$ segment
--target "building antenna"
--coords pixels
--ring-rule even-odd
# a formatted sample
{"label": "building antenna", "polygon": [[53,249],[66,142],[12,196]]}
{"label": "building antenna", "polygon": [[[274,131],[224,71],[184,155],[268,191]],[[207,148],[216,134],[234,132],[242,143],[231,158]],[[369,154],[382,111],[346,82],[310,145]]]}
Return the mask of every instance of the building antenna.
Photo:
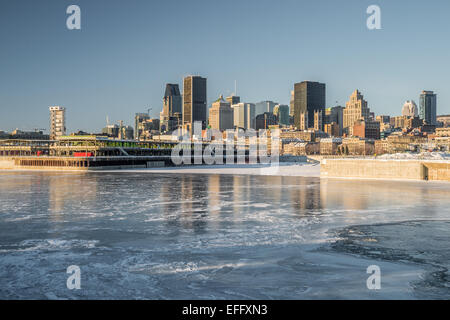
{"label": "building antenna", "polygon": [[235,96],[237,96],[237,82],[235,79]]}
{"label": "building antenna", "polygon": [[108,127],[109,125],[109,117],[110,116],[106,115],[106,121]]}

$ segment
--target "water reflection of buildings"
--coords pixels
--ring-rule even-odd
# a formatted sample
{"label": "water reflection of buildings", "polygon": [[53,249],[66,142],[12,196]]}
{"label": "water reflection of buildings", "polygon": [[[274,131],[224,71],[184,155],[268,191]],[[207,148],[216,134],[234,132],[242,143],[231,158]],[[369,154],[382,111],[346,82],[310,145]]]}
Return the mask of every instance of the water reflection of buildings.
{"label": "water reflection of buildings", "polygon": [[[364,189],[364,185],[359,185],[358,181],[348,180],[325,179],[321,179],[320,184],[320,192],[321,198],[324,208],[348,209],[351,210],[365,210],[368,206],[368,197],[364,196],[365,191]],[[359,195],[363,190],[363,195]]]}
{"label": "water reflection of buildings", "polygon": [[276,212],[294,214],[301,216],[320,213],[324,210],[338,210],[344,219],[352,220],[369,210],[390,207],[400,207],[414,203],[420,204],[429,203],[429,210],[433,209],[432,200],[437,197],[442,197],[446,190],[445,188],[434,188],[422,183],[350,180],[324,179],[305,177],[235,175],[188,175],[184,174],[165,177],[161,179],[160,196],[161,208],[168,224],[194,230],[196,232],[204,232],[208,226],[214,229],[220,229],[246,222],[250,214],[257,213],[263,210],[272,210]]}
{"label": "water reflection of buildings", "polygon": [[375,210],[387,208],[410,208],[423,207],[425,216],[434,215],[439,205],[439,199],[445,198],[448,193],[448,187],[437,184],[426,183],[418,181],[356,180],[320,179],[320,192],[323,206],[327,208],[348,210],[347,216],[350,218],[355,217],[361,214],[363,210]]}
{"label": "water reflection of buildings", "polygon": [[206,206],[207,202],[207,183],[205,183],[203,179],[199,179],[194,175],[182,175],[181,178],[180,188],[181,196],[180,198],[181,202],[181,223],[183,227],[191,228],[196,232],[203,232],[206,227],[207,223],[206,219],[208,214]]}
{"label": "water reflection of buildings", "polygon": [[[297,187],[290,187],[290,201],[292,206],[295,211],[302,214],[306,214],[310,212],[310,210],[318,210],[323,208],[321,201],[320,192],[321,191],[318,185],[320,183],[318,179],[304,177],[283,177],[290,180],[292,184],[297,184]],[[291,181],[292,178],[296,181]]]}
{"label": "water reflection of buildings", "polygon": [[233,178],[233,201],[232,205],[233,209],[233,214],[236,218],[241,214],[248,212],[248,205],[250,202],[250,180],[250,176],[246,175],[234,175]]}
{"label": "water reflection of buildings", "polygon": [[48,173],[48,177],[49,189],[48,193],[49,197],[49,202],[50,220],[56,222],[62,220],[62,216],[68,207],[72,211],[78,207],[92,207],[97,198],[98,177],[94,175],[90,175],[88,176],[83,173]]}

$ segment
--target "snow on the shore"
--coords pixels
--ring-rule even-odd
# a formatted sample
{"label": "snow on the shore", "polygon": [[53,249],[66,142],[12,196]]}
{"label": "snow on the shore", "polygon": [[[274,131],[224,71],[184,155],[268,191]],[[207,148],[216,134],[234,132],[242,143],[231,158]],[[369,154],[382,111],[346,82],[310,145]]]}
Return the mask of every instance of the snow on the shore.
{"label": "snow on the shore", "polygon": [[450,153],[440,152],[424,152],[422,153],[405,153],[385,154],[377,157],[377,158],[382,159],[388,159],[409,160],[450,160]]}

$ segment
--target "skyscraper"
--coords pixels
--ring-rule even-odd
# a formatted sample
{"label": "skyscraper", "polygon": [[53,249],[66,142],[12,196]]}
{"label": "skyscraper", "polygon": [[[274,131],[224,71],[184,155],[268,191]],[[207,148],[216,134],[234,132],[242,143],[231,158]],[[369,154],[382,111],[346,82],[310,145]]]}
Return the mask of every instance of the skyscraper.
{"label": "skyscraper", "polygon": [[425,124],[432,125],[436,125],[436,93],[435,95],[433,91],[422,91],[422,92],[420,96],[420,117],[424,122]]}
{"label": "skyscraper", "polygon": [[255,117],[266,112],[273,113],[273,110],[277,103],[272,101],[262,101],[255,104]]}
{"label": "skyscraper", "polygon": [[278,121],[279,124],[288,126],[289,124],[289,106],[285,105],[281,105],[279,104],[274,107],[273,112],[277,117]]}
{"label": "skyscraper", "polygon": [[178,84],[166,84],[165,94],[163,98],[163,109],[160,115],[160,125],[162,131],[172,131],[180,124],[182,115],[182,99],[179,88]]}
{"label": "skyscraper", "polygon": [[188,76],[184,78],[183,85],[183,108],[182,113],[183,125],[190,125],[192,128],[193,123],[197,121],[201,121],[204,128],[206,126],[207,112],[207,79],[199,76]]}
{"label": "skyscraper", "polygon": [[216,129],[222,131],[229,129],[233,129],[233,110],[230,105],[230,103],[224,100],[222,95],[213,103],[209,113],[209,124],[212,129]]}
{"label": "skyscraper", "polygon": [[314,111],[319,110],[325,111],[326,97],[326,85],[323,83],[307,81],[302,82],[294,84],[294,124],[297,128],[301,127],[300,121],[301,115],[307,113],[308,115],[308,122],[307,124],[309,128],[314,127]]}
{"label": "skyscraper", "polygon": [[56,106],[51,106],[49,107],[50,113],[50,139],[54,139],[59,136],[63,136],[66,135],[66,131],[65,114],[66,109],[64,107]]}
{"label": "skyscraper", "polygon": [[355,90],[350,97],[350,100],[346,103],[346,107],[343,113],[343,129],[345,134],[352,135],[353,133],[353,126],[356,120],[370,120],[370,110],[367,105],[368,105],[362,94],[357,90]]}
{"label": "skyscraper", "polygon": [[237,128],[246,129],[246,130],[251,128],[255,130],[255,104],[249,103],[237,103],[239,104],[232,105],[233,111],[234,127]]}

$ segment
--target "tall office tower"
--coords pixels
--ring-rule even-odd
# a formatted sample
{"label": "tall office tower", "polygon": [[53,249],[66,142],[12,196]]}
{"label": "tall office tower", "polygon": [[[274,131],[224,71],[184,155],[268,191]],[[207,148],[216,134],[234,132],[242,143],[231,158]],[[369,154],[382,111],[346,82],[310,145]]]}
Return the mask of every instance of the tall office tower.
{"label": "tall office tower", "polygon": [[292,117],[294,117],[294,90],[292,90],[291,93],[290,101],[290,105],[289,108],[290,106],[289,115]]}
{"label": "tall office tower", "polygon": [[278,121],[279,124],[288,126],[289,124],[289,106],[285,105],[281,105],[279,104],[274,107],[273,112],[277,117]]}
{"label": "tall office tower", "polygon": [[182,99],[179,88],[178,84],[166,84],[165,94],[163,98],[163,109],[160,115],[160,126],[162,131],[172,131],[176,129],[181,122],[182,108]]}
{"label": "tall office tower", "polygon": [[435,95],[433,91],[422,91],[421,95],[420,96],[420,117],[424,122],[425,124],[432,125],[436,125],[436,93]]}
{"label": "tall office tower", "polygon": [[343,114],[343,131],[349,135],[353,135],[353,126],[356,120],[370,120],[370,110],[367,105],[367,101],[363,100],[363,95],[357,90],[355,90],[350,97],[350,100],[346,103],[346,107]]}
{"label": "tall office tower", "polygon": [[308,124],[307,122],[308,129],[314,127],[314,111],[319,110],[324,110],[326,102],[326,87],[324,83],[315,82],[307,81],[302,82],[294,84],[294,126],[300,129],[300,115],[308,112]]}
{"label": "tall office tower", "polygon": [[402,116],[413,117],[417,117],[418,115],[418,109],[416,104],[413,100],[409,101],[409,100],[405,102],[403,107],[402,110]]}
{"label": "tall office tower", "polygon": [[234,127],[244,129],[251,129],[249,128],[255,129],[255,104],[249,103],[240,103],[232,105],[233,111]]}
{"label": "tall office tower", "polygon": [[255,104],[255,117],[259,115],[259,114],[263,114],[266,112],[273,113],[273,110],[277,103],[272,101],[262,101]]}
{"label": "tall office tower", "polygon": [[233,114],[233,110],[230,105],[230,103],[224,100],[222,95],[213,103],[209,113],[209,124],[212,129],[216,129],[222,131],[229,129],[233,129],[233,121],[234,123]]}
{"label": "tall office tower", "polygon": [[188,125],[191,129],[194,122],[198,121],[202,122],[202,128],[206,127],[207,113],[207,79],[199,76],[186,76],[183,81],[183,108],[182,113],[183,125]]}
{"label": "tall office tower", "polygon": [[240,97],[238,96],[232,95],[227,97],[226,96],[226,101],[230,103],[230,106],[236,104],[240,103]]}
{"label": "tall office tower", "polygon": [[150,119],[150,117],[148,113],[136,113],[135,116],[134,138],[135,140],[139,140],[141,136],[145,129],[145,122]]}
{"label": "tall office tower", "polygon": [[56,106],[51,106],[49,107],[50,113],[50,139],[52,140],[59,136],[63,136],[66,135],[66,130],[65,113],[66,109],[64,107]]}

